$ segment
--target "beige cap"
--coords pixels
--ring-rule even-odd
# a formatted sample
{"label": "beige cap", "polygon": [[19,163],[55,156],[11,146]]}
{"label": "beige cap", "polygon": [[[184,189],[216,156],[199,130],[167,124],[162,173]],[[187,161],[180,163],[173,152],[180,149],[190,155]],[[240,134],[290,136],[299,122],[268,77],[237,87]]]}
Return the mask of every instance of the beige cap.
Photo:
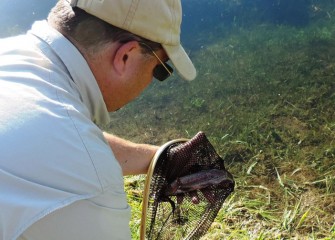
{"label": "beige cap", "polygon": [[196,70],[192,62],[185,51],[180,42],[180,28],[182,17],[182,10],[180,0],[71,0],[71,6],[76,6],[97,17],[115,26],[133,33],[147,39],[161,44],[180,75],[187,80],[193,80],[196,76]]}

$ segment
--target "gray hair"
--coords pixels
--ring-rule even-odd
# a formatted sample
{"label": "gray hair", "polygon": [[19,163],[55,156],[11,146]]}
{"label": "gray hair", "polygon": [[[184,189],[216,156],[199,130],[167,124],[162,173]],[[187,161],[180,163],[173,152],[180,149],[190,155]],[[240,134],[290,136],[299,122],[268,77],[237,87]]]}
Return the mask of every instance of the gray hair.
{"label": "gray hair", "polygon": [[[114,42],[125,43],[131,41],[136,41],[143,42],[155,50],[162,48],[161,44],[145,39],[130,32],[114,26],[92,15],[77,7],[72,8],[67,0],[59,0],[55,7],[50,11],[48,18],[48,22],[67,37],[75,41],[84,52],[90,55],[103,49],[108,43]],[[149,53],[150,51],[146,48],[142,48],[143,53]]]}

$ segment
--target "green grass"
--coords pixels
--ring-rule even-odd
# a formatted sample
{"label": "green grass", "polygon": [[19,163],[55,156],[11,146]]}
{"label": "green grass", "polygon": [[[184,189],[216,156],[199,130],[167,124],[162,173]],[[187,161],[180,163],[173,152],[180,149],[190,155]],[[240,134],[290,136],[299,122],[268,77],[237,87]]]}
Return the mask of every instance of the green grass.
{"label": "green grass", "polygon": [[[141,97],[127,107],[112,115],[111,132],[135,141],[151,143],[160,145],[171,139],[183,137],[191,137],[199,131],[204,131],[225,162],[227,169],[234,175],[236,182],[235,192],[227,199],[213,224],[204,239],[335,239],[335,163],[335,80],[335,27],[334,20],[328,19],[301,29],[285,26],[262,25],[247,29],[239,28],[227,35],[216,33],[216,42],[191,54],[199,73],[197,80],[190,83],[174,78],[162,83],[155,82]],[[144,176],[126,177],[126,188],[133,213],[131,224],[134,240],[139,238],[139,226]]]}

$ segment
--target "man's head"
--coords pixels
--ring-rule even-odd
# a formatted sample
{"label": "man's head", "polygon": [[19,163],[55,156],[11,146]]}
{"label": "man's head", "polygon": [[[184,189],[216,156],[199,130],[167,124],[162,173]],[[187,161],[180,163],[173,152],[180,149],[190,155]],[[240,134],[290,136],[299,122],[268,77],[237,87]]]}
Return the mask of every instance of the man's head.
{"label": "man's head", "polygon": [[70,1],[72,6],[76,6],[112,25],[128,31],[139,36],[154,42],[160,43],[166,52],[169,58],[173,63],[175,67],[184,79],[191,80],[195,78],[196,74],[195,68],[180,43],[180,27],[182,19],[182,12],[180,0],[95,0],[67,0]]}
{"label": "man's head", "polygon": [[[73,42],[87,60],[102,92],[108,110],[113,111],[121,107],[136,97],[151,81],[153,76],[169,76],[169,72],[164,72],[172,69],[164,63],[170,59],[182,77],[188,80],[195,78],[196,73],[195,68],[180,44],[180,34],[181,12],[180,0],[80,0],[76,1],[66,0],[60,0],[56,6],[49,15],[48,20],[51,25],[57,29]],[[157,73],[157,71],[163,71],[163,74]]]}

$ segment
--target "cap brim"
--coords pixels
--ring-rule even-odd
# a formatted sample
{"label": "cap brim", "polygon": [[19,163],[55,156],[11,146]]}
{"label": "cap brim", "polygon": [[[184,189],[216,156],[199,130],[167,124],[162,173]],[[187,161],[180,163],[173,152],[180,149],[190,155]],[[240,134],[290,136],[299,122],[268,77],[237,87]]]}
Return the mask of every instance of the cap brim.
{"label": "cap brim", "polygon": [[178,45],[168,45],[162,44],[162,45],[168,56],[170,60],[173,64],[182,78],[186,80],[193,80],[196,76],[197,75],[196,70],[192,62],[182,46],[180,44]]}

